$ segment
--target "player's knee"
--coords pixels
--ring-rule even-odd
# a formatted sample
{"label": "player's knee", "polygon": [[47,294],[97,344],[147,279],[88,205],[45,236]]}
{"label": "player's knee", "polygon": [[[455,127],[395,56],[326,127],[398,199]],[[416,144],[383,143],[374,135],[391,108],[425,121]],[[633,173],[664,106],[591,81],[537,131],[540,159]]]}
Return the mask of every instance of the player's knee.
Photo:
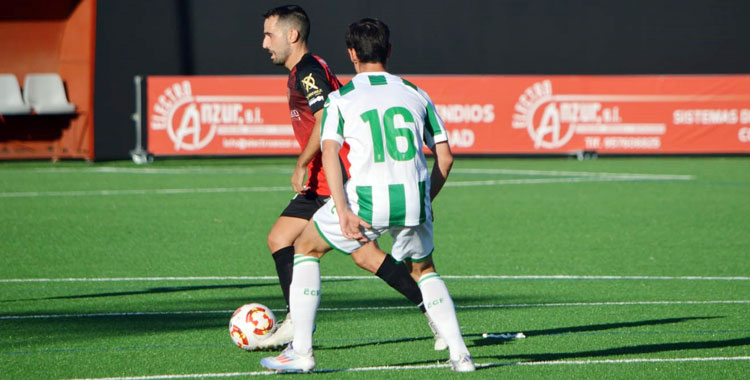
{"label": "player's knee", "polygon": [[271,231],[267,237],[267,244],[270,251],[272,253],[276,252],[281,249],[288,246],[292,245],[292,242],[287,241],[284,237]]}
{"label": "player's knee", "polygon": [[367,256],[363,254],[359,251],[354,251],[350,256],[356,265],[361,268],[373,273],[377,270],[377,268],[373,269],[371,264]]}
{"label": "player's knee", "polygon": [[314,246],[310,240],[305,238],[305,236],[300,236],[294,243],[295,254],[302,254],[310,256],[319,257],[323,255],[316,251]]}
{"label": "player's knee", "polygon": [[368,271],[372,273],[376,273],[385,258],[385,254],[366,247],[353,252],[350,256],[356,265],[363,269]]}

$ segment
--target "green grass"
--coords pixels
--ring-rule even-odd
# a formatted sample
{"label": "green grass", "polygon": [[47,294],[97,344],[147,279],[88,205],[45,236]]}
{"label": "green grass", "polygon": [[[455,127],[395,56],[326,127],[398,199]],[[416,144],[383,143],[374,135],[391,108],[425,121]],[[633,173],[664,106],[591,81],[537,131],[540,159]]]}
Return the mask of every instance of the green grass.
{"label": "green grass", "polygon": [[[559,159],[458,159],[447,186],[435,202],[435,261],[453,296],[466,341],[476,362],[487,367],[461,378],[746,378],[750,361],[750,158],[604,158],[590,161]],[[0,379],[61,379],[126,377],[239,373],[237,379],[264,372],[257,361],[269,352],[243,352],[231,344],[226,325],[233,309],[246,302],[260,302],[280,311],[284,302],[276,281],[261,276],[276,276],[265,242],[268,230],[292,195],[287,189],[293,160],[285,158],[158,161],[140,168],[128,162],[98,163],[0,162]],[[388,286],[355,266],[349,258],[334,251],[321,260],[322,276],[358,276],[347,280],[324,277],[323,295],[314,338],[319,371],[314,377],[357,379],[420,379],[430,376],[459,377],[444,367],[431,366],[447,359],[447,353],[432,351],[432,338],[423,316]],[[482,333],[525,332],[526,339],[484,339]],[[170,280],[166,277],[214,277]]]}

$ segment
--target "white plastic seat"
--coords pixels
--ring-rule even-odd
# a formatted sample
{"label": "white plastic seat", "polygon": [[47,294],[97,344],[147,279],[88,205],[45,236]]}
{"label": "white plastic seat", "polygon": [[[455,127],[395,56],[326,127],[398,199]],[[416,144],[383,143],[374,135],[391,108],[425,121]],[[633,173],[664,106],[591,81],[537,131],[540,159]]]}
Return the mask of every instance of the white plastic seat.
{"label": "white plastic seat", "polygon": [[27,104],[30,105],[36,114],[71,114],[75,112],[75,105],[68,101],[63,83],[61,77],[55,73],[37,73],[33,74],[27,74],[25,78],[23,95]]}
{"label": "white plastic seat", "polygon": [[0,115],[29,115],[32,108],[23,101],[18,81],[14,74],[0,74]]}

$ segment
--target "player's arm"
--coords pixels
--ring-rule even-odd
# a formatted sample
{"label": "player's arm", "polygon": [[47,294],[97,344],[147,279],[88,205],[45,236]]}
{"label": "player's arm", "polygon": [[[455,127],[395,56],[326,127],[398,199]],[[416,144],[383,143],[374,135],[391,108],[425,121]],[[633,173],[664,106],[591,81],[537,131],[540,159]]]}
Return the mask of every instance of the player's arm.
{"label": "player's arm", "polygon": [[326,100],[321,123],[322,157],[323,168],[339,220],[341,231],[346,238],[367,242],[367,238],[362,233],[360,227],[369,228],[370,226],[350,210],[344,188],[344,175],[340,167],[339,152],[344,141],[343,131],[338,128],[341,121],[341,114],[335,103],[335,95]]}
{"label": "player's arm", "polygon": [[310,136],[302,152],[298,157],[291,180],[292,186],[294,191],[301,194],[305,193],[307,189],[304,183],[308,165],[312,160],[320,151],[320,136],[321,120],[323,112],[322,109],[314,113],[315,123]]}
{"label": "player's arm", "polygon": [[322,159],[323,167],[329,187],[339,219],[340,226],[344,236],[349,239],[355,239],[364,243],[369,240],[362,233],[360,227],[368,228],[371,226],[358,216],[352,212],[348,205],[343,185],[343,175],[340,167],[339,156],[339,152],[341,145],[338,141],[332,140],[323,140],[322,145]]}
{"label": "player's arm", "polygon": [[448,133],[442,120],[439,116],[431,99],[424,91],[418,90],[421,95],[425,98],[426,102],[425,111],[426,111],[424,140],[427,145],[435,155],[435,160],[431,176],[430,191],[430,197],[433,201],[446,182],[454,161],[448,140]]}
{"label": "player's arm", "polygon": [[341,172],[339,160],[339,151],[341,147],[341,144],[334,140],[324,140],[322,144],[322,163],[333,201],[336,207],[339,212],[348,209],[348,206],[344,192],[343,179]]}
{"label": "player's arm", "polygon": [[441,190],[447,179],[454,161],[450,147],[447,141],[439,142],[434,146],[433,151],[435,154],[435,159],[431,176],[430,191],[430,197],[433,201],[437,195]]}

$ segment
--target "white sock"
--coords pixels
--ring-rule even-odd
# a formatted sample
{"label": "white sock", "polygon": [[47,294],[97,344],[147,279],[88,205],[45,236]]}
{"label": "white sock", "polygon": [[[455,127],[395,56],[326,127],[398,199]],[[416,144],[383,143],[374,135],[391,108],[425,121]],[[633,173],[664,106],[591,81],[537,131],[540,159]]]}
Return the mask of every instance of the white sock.
{"label": "white sock", "polygon": [[320,299],[320,291],[321,285],[319,259],[314,257],[299,254],[295,254],[292,279],[290,286],[290,313],[292,318],[294,331],[293,347],[296,352],[301,353],[306,353],[312,350],[312,338],[316,314]]}
{"label": "white sock", "polygon": [[469,353],[462,336],[455,312],[454,304],[446,286],[443,281],[437,273],[429,273],[420,277],[418,284],[422,294],[424,304],[428,314],[434,322],[439,333],[445,340],[449,347],[450,355],[450,360],[457,360],[461,354],[469,354]]}

